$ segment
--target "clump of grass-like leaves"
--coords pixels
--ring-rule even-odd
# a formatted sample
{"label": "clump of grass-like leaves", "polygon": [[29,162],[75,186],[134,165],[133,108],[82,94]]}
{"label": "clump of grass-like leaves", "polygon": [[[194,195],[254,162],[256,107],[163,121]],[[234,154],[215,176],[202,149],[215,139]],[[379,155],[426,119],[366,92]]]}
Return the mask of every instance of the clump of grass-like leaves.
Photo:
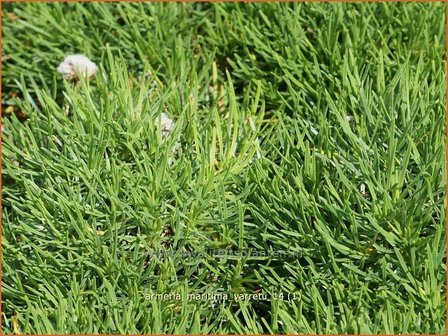
{"label": "clump of grass-like leaves", "polygon": [[[445,333],[445,189],[445,3],[268,3],[178,4],[144,3],[11,3],[3,5],[2,249],[2,325],[4,333],[139,334],[228,334]],[[99,66],[96,77],[76,84],[63,80],[56,71],[57,64],[69,53],[85,53]],[[166,135],[161,132],[160,116],[164,113],[174,120],[174,128]],[[234,300],[234,295],[266,293],[269,299]],[[201,299],[205,294],[228,295],[228,300]],[[153,294],[167,294],[165,299],[147,300]]]}

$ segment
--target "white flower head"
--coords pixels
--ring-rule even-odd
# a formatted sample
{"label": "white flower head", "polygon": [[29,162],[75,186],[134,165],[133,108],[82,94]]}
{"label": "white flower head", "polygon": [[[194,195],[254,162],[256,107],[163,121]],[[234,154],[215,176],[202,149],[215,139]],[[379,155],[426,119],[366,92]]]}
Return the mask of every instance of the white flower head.
{"label": "white flower head", "polygon": [[78,54],[67,56],[60,64],[57,69],[58,72],[62,74],[63,78],[67,80],[79,80],[80,77],[84,77],[91,78],[95,74],[97,70],[97,65],[84,55]]}
{"label": "white flower head", "polygon": [[161,116],[161,127],[162,135],[165,136],[173,129],[174,125],[174,124],[173,120],[168,117],[165,113],[162,113]]}

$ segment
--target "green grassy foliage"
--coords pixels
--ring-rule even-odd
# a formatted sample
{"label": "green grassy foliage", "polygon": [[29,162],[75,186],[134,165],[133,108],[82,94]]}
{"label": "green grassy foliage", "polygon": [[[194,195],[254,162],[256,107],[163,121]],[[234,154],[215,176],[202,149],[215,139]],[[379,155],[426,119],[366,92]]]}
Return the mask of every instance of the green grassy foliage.
{"label": "green grassy foliage", "polygon": [[[169,3],[3,3],[3,104],[2,205],[3,251],[2,316],[4,333],[241,333],[445,333],[445,186],[445,3],[265,3],[251,4]],[[55,69],[67,54],[84,53],[101,67],[93,80],[75,85],[62,79]],[[269,300],[188,300],[188,294],[244,294],[267,293]],[[175,120],[175,129],[165,138],[161,137],[158,119],[163,111]],[[147,300],[151,293],[179,294],[182,299]],[[240,252],[238,256],[217,256],[213,251]]]}

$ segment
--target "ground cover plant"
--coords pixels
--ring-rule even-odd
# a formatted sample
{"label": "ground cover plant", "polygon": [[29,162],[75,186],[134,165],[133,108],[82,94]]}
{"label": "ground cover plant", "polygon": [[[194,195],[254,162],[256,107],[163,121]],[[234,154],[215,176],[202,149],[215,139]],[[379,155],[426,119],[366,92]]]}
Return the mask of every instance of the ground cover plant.
{"label": "ground cover plant", "polygon": [[[4,333],[230,334],[303,333],[445,333],[445,304],[445,188],[445,3],[6,3],[2,10],[2,327]],[[88,56],[99,68],[94,78],[74,83],[63,79],[56,69],[64,57],[75,52]],[[162,137],[159,116],[164,113],[174,120],[174,129]],[[238,299],[237,294],[268,295]]]}

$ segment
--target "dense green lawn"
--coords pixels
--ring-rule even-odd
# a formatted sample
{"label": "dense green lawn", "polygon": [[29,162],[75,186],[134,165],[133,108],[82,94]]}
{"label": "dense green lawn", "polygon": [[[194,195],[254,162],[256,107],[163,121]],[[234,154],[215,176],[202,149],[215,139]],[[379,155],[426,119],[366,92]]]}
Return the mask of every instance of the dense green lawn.
{"label": "dense green lawn", "polygon": [[[445,196],[446,180],[445,157],[445,3],[261,3],[257,4],[161,3],[10,3],[3,4],[2,61],[3,114],[2,157],[2,245],[3,249],[2,318],[4,333],[357,333],[445,333],[445,305]],[[94,79],[76,84],[63,80],[55,68],[70,53],[84,53],[100,67]],[[161,137],[159,119],[162,112],[174,119],[175,127],[166,137]],[[262,294],[239,301],[235,294]]]}

